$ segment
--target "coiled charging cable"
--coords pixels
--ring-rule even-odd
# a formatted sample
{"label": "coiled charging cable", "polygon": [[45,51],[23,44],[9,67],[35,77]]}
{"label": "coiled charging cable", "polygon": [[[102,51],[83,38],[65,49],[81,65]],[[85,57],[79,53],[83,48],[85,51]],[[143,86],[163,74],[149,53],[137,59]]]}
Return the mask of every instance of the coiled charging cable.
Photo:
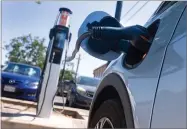
{"label": "coiled charging cable", "polygon": [[[65,67],[67,55],[67,50],[66,50],[64,63],[62,75],[62,87],[64,87],[59,89],[61,89],[62,97],[61,95],[62,98],[63,108],[60,112],[54,109],[56,108],[53,108],[53,112],[54,111],[61,114],[64,112],[65,107],[64,94],[65,86],[64,79]],[[53,101],[55,97],[58,92],[58,87],[55,95],[54,94]]]}
{"label": "coiled charging cable", "polygon": [[92,31],[89,31],[84,33],[77,39],[76,43],[75,48],[73,52],[71,57],[67,57],[67,61],[66,59],[67,62],[72,61],[75,57],[80,48],[82,41],[88,37],[90,37],[92,35]]}

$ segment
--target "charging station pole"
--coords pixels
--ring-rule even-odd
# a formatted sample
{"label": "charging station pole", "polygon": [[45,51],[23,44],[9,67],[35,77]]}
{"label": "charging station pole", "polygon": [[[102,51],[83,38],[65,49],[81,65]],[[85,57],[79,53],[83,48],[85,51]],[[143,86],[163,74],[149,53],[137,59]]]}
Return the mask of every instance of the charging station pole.
{"label": "charging station pole", "polygon": [[71,9],[66,8],[61,8],[59,9],[60,13],[57,17],[54,27],[50,30],[50,34],[49,35],[50,41],[48,47],[46,58],[43,71],[42,70],[42,75],[41,77],[39,90],[37,94],[37,101],[38,99],[37,106],[37,111],[36,113],[37,117],[41,117],[46,118],[50,117],[51,113],[52,113],[53,105],[54,98],[56,94],[60,71],[61,69],[61,63],[63,59],[64,61],[66,51],[67,51],[70,40],[71,35],[69,31],[70,23],[69,25],[70,16],[72,13]]}

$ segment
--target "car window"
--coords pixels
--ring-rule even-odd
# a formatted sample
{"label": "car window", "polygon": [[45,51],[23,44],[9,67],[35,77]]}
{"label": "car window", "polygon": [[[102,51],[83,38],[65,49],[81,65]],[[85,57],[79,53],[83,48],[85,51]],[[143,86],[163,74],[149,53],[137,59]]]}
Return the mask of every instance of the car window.
{"label": "car window", "polygon": [[4,67],[3,70],[5,72],[10,72],[20,74],[29,76],[38,77],[40,76],[40,69],[30,66],[22,64],[18,64],[10,63]]}
{"label": "car window", "polygon": [[[142,25],[144,25],[157,9],[160,5],[162,1],[129,1],[125,1],[122,8],[121,17],[120,23],[124,26],[128,26],[137,24]],[[127,2],[129,3],[129,6],[127,6]],[[150,11],[147,11],[148,10]]]}
{"label": "car window", "polygon": [[77,84],[86,85],[93,86],[97,86],[99,82],[99,79],[87,77],[78,77],[77,80]]}
{"label": "car window", "polygon": [[160,6],[155,12],[153,15],[158,15],[162,13],[166,10],[172,6],[176,3],[178,2],[176,1],[166,1],[168,2],[163,2]]}
{"label": "car window", "polygon": [[[172,42],[170,42],[170,45],[174,43],[178,43],[178,41],[184,38],[185,36],[186,38],[187,33],[186,32],[187,28],[186,21],[186,16],[187,12],[186,14],[187,9],[184,10],[186,11],[184,11],[182,16],[175,31],[175,33],[174,33]],[[186,43],[186,40],[182,40],[185,41]]]}

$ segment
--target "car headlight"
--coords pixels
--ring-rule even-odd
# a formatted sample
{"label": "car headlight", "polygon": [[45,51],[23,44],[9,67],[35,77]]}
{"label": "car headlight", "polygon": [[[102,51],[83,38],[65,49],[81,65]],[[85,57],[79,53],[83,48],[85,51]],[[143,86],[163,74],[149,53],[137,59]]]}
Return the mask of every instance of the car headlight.
{"label": "car headlight", "polygon": [[39,82],[33,82],[29,84],[29,86],[34,87],[38,87]]}
{"label": "car headlight", "polygon": [[76,89],[78,93],[82,95],[86,95],[86,90],[83,88],[78,86]]}

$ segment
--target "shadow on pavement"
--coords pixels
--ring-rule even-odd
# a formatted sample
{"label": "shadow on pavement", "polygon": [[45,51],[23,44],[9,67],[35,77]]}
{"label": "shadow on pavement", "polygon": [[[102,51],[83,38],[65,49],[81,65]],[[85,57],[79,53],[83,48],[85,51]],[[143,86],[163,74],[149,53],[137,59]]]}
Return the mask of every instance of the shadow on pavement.
{"label": "shadow on pavement", "polygon": [[1,117],[14,117],[27,116],[36,117],[36,115],[31,114],[27,114],[13,113],[1,112]]}

